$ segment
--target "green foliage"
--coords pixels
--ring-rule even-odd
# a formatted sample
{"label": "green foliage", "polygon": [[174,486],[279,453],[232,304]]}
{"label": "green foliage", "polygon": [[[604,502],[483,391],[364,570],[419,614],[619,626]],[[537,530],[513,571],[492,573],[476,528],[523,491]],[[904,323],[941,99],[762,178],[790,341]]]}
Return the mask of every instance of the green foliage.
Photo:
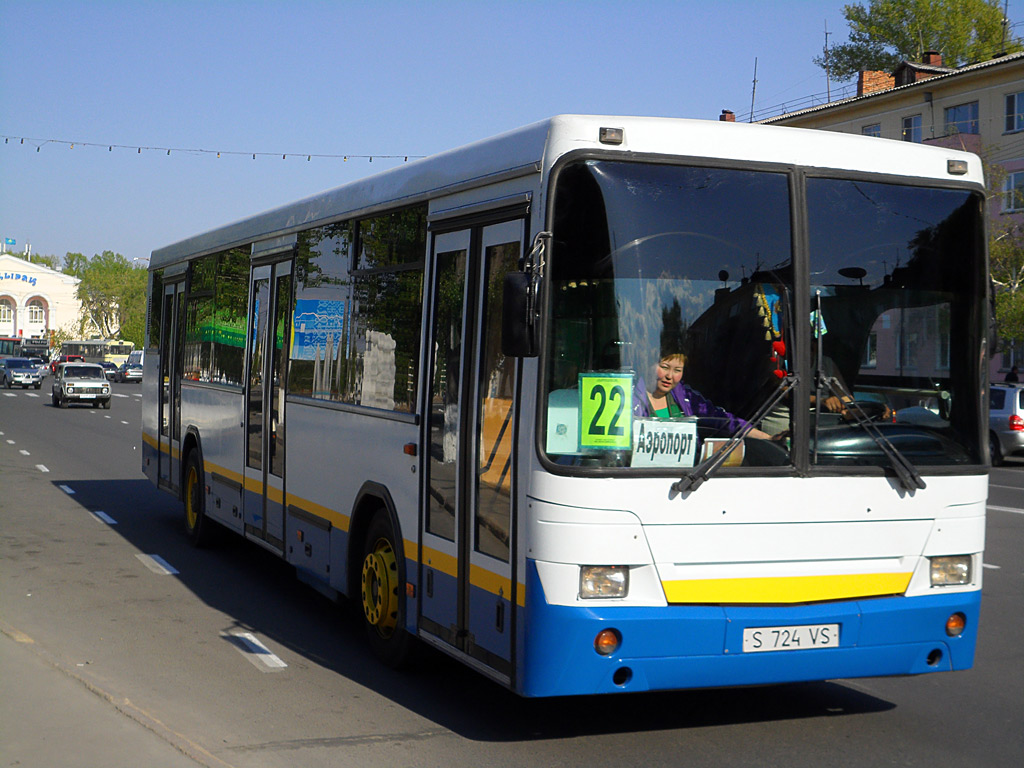
{"label": "green foliage", "polygon": [[[844,6],[843,12],[850,29],[849,42],[836,46],[829,51],[828,68],[831,79],[838,81],[850,80],[863,70],[893,71],[902,60],[921,62],[925,51],[938,51],[943,55],[943,66],[955,68],[1024,49],[1020,39],[1006,31],[1004,39],[1002,0],[869,0],[867,7],[859,3]],[[825,69],[825,57],[821,56],[814,59],[815,64]]]}
{"label": "green foliage", "polygon": [[146,304],[147,270],[136,266],[120,254],[108,250],[89,259],[79,253],[67,253],[64,260],[64,272],[80,279],[77,294],[82,306],[82,326],[93,326],[103,338],[118,338],[133,342],[141,349],[144,339]]}
{"label": "green foliage", "polygon": [[995,310],[997,327],[1000,338],[1011,341],[1024,340],[1024,233],[1018,227],[1009,227],[993,234],[990,241],[990,275],[996,291],[995,301],[996,305]]}

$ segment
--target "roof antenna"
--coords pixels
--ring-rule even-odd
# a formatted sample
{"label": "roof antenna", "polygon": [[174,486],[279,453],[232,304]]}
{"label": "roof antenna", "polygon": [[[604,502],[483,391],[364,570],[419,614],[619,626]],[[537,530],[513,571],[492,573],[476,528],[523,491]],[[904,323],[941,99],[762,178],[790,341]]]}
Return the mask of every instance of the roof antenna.
{"label": "roof antenna", "polygon": [[752,89],[752,94],[750,115],[749,122],[752,123],[754,115],[754,107],[756,91],[757,77],[757,57],[755,57],[754,71],[754,75]]}

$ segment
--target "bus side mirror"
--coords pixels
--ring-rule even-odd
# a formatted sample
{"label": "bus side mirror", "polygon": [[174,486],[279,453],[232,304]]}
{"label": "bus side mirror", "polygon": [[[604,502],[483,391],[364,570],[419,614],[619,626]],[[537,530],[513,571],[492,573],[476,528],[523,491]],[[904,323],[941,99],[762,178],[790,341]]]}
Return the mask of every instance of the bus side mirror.
{"label": "bus side mirror", "polygon": [[517,271],[506,273],[503,288],[502,321],[502,353],[510,357],[534,357],[538,356],[537,331],[537,314],[534,308],[537,304],[531,277],[528,273]]}

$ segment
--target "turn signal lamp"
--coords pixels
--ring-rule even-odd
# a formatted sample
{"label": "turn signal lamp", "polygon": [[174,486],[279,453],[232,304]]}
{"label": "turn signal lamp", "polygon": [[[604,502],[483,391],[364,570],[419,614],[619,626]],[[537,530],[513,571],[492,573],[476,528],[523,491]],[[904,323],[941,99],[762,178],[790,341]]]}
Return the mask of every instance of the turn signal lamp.
{"label": "turn signal lamp", "polygon": [[966,161],[949,159],[947,162],[947,172],[952,175],[965,175],[968,171],[968,165]]}
{"label": "turn signal lamp", "polygon": [[963,585],[971,583],[971,555],[947,556],[930,558],[930,573],[932,586],[948,586]]}
{"label": "turn signal lamp", "polygon": [[622,128],[606,127],[601,127],[599,131],[599,141],[604,144],[617,145],[622,145],[624,138],[624,131]]}
{"label": "turn signal lamp", "polygon": [[595,638],[594,645],[595,650],[599,655],[608,656],[617,651],[621,644],[621,636],[617,630],[609,628],[601,630]]}
{"label": "turn signal lamp", "polygon": [[947,620],[945,629],[948,636],[953,637],[959,637],[963,632],[966,625],[966,618],[964,614],[958,612],[951,615]]}
{"label": "turn signal lamp", "polygon": [[580,583],[579,596],[583,599],[610,598],[622,598],[627,596],[629,583],[629,571],[628,566],[619,565],[615,566],[582,566],[580,573]]}

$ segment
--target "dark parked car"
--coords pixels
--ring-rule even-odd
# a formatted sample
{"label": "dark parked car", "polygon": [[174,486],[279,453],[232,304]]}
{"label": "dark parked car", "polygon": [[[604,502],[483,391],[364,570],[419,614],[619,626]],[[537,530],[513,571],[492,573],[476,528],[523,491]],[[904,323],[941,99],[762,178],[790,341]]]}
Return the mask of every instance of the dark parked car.
{"label": "dark parked car", "polygon": [[116,380],[118,373],[118,366],[111,362],[102,362],[98,364],[104,369],[105,377],[109,380]]}
{"label": "dark parked car", "polygon": [[42,377],[38,370],[29,359],[12,357],[0,360],[0,385],[9,389],[15,385],[26,389],[31,386],[38,390],[41,386]]}

